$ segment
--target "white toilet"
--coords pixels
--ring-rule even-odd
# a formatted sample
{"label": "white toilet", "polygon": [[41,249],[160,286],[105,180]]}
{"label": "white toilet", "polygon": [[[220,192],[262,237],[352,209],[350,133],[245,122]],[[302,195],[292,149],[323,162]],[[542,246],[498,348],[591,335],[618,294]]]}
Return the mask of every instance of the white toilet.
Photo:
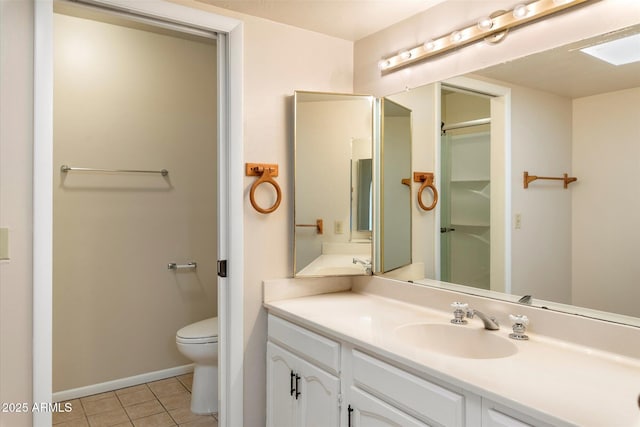
{"label": "white toilet", "polygon": [[178,350],[185,356],[194,362],[194,369],[191,402],[191,411],[196,414],[202,414],[217,413],[218,406],[218,317],[213,317],[185,326],[176,333],[176,342]]}

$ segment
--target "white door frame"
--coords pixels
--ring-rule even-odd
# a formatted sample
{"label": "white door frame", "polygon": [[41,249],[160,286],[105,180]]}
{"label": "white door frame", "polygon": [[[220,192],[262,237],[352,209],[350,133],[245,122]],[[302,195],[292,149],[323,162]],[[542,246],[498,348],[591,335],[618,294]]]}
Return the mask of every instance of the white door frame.
{"label": "white door frame", "polygon": [[[228,260],[227,277],[218,279],[219,357],[219,423],[221,427],[243,425],[243,181],[243,82],[243,32],[241,21],[161,0],[89,0],[94,4],[168,21],[181,23],[217,32],[220,36],[218,63],[227,65],[219,68],[218,200],[219,258]],[[53,0],[35,0],[34,51],[34,129],[33,222],[33,403],[52,402],[52,341],[53,185]],[[33,413],[33,426],[51,427],[51,412]]]}
{"label": "white door frame", "polygon": [[[462,76],[451,78],[436,84],[435,108],[436,114],[435,138],[436,144],[435,158],[440,159],[441,153],[440,145],[441,137],[440,125],[441,121],[441,93],[442,85],[447,85],[482,93],[493,96],[491,109],[492,129],[492,138],[496,135],[504,143],[497,147],[492,142],[492,158],[500,159],[500,164],[492,167],[492,186],[499,181],[493,177],[494,171],[503,178],[500,183],[504,188],[492,188],[492,199],[496,200],[495,194],[504,194],[497,202],[498,209],[491,214],[491,229],[498,232],[492,232],[491,245],[492,249],[491,274],[495,274],[499,289],[494,289],[492,283],[492,290],[510,293],[511,285],[511,167],[511,89],[492,83]],[[440,205],[438,205],[435,224],[435,266],[436,276],[439,281],[441,277],[440,264],[441,259]],[[442,182],[440,160],[437,160],[436,165],[437,182]]]}

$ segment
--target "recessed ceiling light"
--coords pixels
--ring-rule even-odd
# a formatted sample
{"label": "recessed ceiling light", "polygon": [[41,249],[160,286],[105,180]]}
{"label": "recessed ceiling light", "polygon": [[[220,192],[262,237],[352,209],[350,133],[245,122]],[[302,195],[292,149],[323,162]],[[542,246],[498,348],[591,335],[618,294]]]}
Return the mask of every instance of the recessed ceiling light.
{"label": "recessed ceiling light", "polygon": [[634,35],[596,45],[581,49],[580,50],[585,53],[604,61],[617,66],[640,61],[640,33]]}

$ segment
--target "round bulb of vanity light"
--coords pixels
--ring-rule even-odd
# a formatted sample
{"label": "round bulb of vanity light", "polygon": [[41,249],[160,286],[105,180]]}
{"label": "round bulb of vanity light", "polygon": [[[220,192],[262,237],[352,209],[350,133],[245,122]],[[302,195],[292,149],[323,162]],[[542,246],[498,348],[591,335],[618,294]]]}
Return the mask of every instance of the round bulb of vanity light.
{"label": "round bulb of vanity light", "polygon": [[399,55],[402,60],[406,60],[410,59],[412,55],[410,51],[408,50],[404,50],[399,53]]}
{"label": "round bulb of vanity light", "polygon": [[455,43],[457,43],[461,41],[462,39],[462,33],[459,31],[453,31],[450,36],[450,40]]}
{"label": "round bulb of vanity light", "polygon": [[477,25],[479,29],[484,30],[488,30],[492,28],[493,26],[493,20],[489,17],[483,17],[478,21]]}
{"label": "round bulb of vanity light", "polygon": [[382,60],[378,61],[378,68],[381,70],[383,70],[387,68],[391,65],[390,61],[387,59],[380,59]]}
{"label": "round bulb of vanity light", "polygon": [[514,18],[518,19],[523,18],[527,16],[529,11],[527,5],[523,4],[519,4],[515,6],[513,10],[513,14]]}
{"label": "round bulb of vanity light", "polygon": [[428,41],[424,42],[423,47],[425,51],[431,51],[435,49],[435,42],[432,40],[426,40]]}

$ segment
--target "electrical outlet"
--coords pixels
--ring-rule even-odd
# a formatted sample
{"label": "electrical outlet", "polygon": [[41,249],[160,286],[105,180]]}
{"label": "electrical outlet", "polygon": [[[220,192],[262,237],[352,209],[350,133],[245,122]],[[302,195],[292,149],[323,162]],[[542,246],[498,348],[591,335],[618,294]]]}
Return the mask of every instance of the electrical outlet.
{"label": "electrical outlet", "polygon": [[514,228],[517,229],[521,229],[522,223],[521,213],[516,213],[514,219]]}

